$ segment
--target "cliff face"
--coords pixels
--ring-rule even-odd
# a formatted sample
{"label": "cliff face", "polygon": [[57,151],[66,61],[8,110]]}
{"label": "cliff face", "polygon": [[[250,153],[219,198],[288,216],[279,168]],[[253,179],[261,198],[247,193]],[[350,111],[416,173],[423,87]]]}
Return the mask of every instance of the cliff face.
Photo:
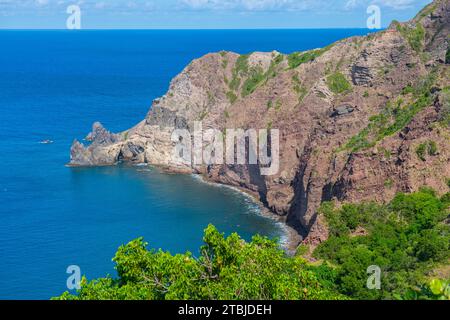
{"label": "cliff face", "polygon": [[[433,1],[408,23],[392,23],[388,29],[365,37],[354,37],[340,41],[326,48],[286,55],[277,52],[252,54],[242,56],[229,52],[210,54],[192,62],[183,72],[173,79],[166,95],[154,101],[146,119],[126,132],[111,134],[97,122],[88,138],[92,143],[87,147],[75,141],[72,147],[70,164],[79,166],[110,165],[120,162],[147,163],[182,172],[200,172],[213,181],[247,189],[259,195],[262,202],[276,214],[281,216],[303,236],[305,241],[314,245],[327,238],[327,228],[316,211],[323,200],[348,201],[372,200],[389,201],[397,191],[411,192],[426,184],[443,193],[448,190],[447,182],[450,175],[449,121],[450,117],[450,68],[448,59],[450,16],[450,0]],[[272,128],[280,130],[280,170],[275,176],[262,176],[256,165],[203,165],[189,166],[173,162],[172,155],[175,144],[170,140],[174,128],[193,129],[194,121],[202,121],[203,128],[213,128],[223,131],[227,128],[257,129]]]}

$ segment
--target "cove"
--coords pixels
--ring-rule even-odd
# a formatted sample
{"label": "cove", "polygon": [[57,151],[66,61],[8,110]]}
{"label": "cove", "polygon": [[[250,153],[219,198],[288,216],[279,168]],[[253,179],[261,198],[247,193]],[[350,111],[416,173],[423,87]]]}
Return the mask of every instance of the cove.
{"label": "cove", "polygon": [[65,292],[68,266],[76,265],[90,280],[114,272],[112,258],[120,245],[141,236],[149,243],[149,248],[162,248],[173,253],[189,250],[195,254],[201,244],[203,230],[210,222],[227,234],[236,231],[247,240],[255,233],[276,237],[280,235],[279,225],[258,215],[258,206],[248,197],[228,188],[208,185],[189,176],[167,175],[151,168],[138,167],[66,168],[73,137],[83,140],[95,121],[100,121],[113,132],[120,132],[134,125],[147,114],[152,100],[165,94],[172,78],[194,59],[208,53],[226,50],[242,53],[277,50],[285,53],[322,47],[345,37],[368,33],[362,29],[337,29],[333,30],[193,30],[61,31],[0,31],[0,63],[2,70],[0,81],[0,199],[0,299],[47,299]]}

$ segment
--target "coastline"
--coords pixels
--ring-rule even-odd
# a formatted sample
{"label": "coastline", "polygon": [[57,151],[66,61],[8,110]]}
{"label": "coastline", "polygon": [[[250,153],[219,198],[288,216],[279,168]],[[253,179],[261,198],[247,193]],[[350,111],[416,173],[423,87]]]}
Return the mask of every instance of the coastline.
{"label": "coastline", "polygon": [[216,182],[216,181],[207,178],[205,175],[201,174],[191,173],[190,175],[195,179],[207,184],[218,187],[228,188],[237,192],[251,200],[251,201],[259,207],[258,214],[263,217],[270,219],[276,223],[280,228],[282,232],[282,236],[280,237],[280,241],[281,246],[287,253],[291,255],[295,254],[298,246],[302,240],[301,236],[297,232],[297,231],[288,225],[286,223],[283,217],[275,214],[269,209],[263,205],[263,203],[259,200],[258,195],[250,190],[243,188],[239,187]]}
{"label": "coastline", "polygon": [[166,166],[162,166],[146,163],[136,163],[131,166],[138,167],[150,167],[159,170],[161,173],[171,175],[189,175],[194,179],[203,183],[216,187],[221,187],[230,189],[245,196],[258,206],[258,215],[273,221],[278,225],[282,233],[279,241],[282,248],[287,254],[292,255],[296,253],[298,247],[303,239],[302,238],[295,229],[286,224],[284,217],[275,214],[262,203],[256,193],[248,189],[240,187],[217,182],[207,177],[202,173],[194,172],[191,170],[172,168]]}

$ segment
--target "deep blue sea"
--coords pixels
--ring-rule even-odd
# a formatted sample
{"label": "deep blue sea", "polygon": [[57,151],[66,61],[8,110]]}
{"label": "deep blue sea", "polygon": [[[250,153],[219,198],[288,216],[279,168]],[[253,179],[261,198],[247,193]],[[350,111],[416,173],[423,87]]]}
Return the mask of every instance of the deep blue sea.
{"label": "deep blue sea", "polygon": [[[277,50],[285,53],[321,47],[348,36],[366,34],[368,30],[354,29],[330,30],[134,31],[0,31],[0,299],[47,299],[66,291],[66,267],[77,264],[89,279],[115,273],[111,259],[119,246],[141,236],[154,248],[162,248],[173,253],[189,251],[196,253],[201,243],[203,229],[211,222],[227,234],[237,231],[246,239],[257,233],[273,237],[283,236],[279,225],[258,215],[258,206],[247,197],[230,188],[208,185],[191,176],[162,174],[155,168],[138,167],[66,168],[73,138],[81,139],[90,131],[93,121],[100,121],[109,129],[117,132],[129,128],[145,117],[153,99],[165,94],[171,79],[193,59],[210,52],[230,50],[240,53]],[[39,144],[44,139],[54,140],[54,144]]]}

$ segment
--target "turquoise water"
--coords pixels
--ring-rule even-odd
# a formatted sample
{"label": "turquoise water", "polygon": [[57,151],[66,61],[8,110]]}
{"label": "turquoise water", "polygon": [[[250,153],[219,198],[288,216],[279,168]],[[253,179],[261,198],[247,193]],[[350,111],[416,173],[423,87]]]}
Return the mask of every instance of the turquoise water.
{"label": "turquoise water", "polygon": [[[367,33],[367,30],[346,30],[168,31],[0,31],[0,161],[0,299],[47,299],[66,290],[67,266],[77,264],[89,279],[115,273],[111,259],[120,245],[142,235],[153,248],[162,248],[173,252],[196,251],[201,244],[202,231],[210,222],[226,233],[237,231],[247,239],[257,233],[273,237],[282,236],[280,225],[258,215],[258,208],[248,197],[228,188],[208,185],[190,176],[160,174],[156,169],[141,167],[66,168],[72,138],[82,138],[88,133],[93,122],[100,121],[113,132],[125,130],[144,118],[153,99],[165,93],[171,79],[191,60],[209,52],[230,50],[241,53],[278,50],[285,53],[320,47],[347,36]],[[39,144],[44,139],[54,140],[54,144]]]}

